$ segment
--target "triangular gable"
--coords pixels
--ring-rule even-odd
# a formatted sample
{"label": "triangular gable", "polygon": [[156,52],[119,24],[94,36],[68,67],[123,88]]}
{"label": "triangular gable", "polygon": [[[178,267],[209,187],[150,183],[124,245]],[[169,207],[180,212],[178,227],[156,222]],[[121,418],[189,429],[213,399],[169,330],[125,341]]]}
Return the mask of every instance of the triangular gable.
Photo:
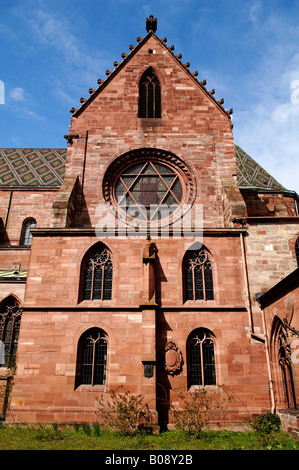
{"label": "triangular gable", "polygon": [[167,51],[176,62],[185,72],[189,77],[205,94],[219,109],[225,116],[229,118],[233,111],[232,109],[226,111],[223,106],[224,100],[222,99],[218,101],[214,98],[215,89],[208,91],[205,86],[207,80],[199,81],[197,79],[198,72],[196,71],[192,73],[188,70],[190,65],[187,61],[184,65],[181,61],[181,54],[175,55],[173,51],[175,46],[166,47],[167,38],[159,39],[153,31],[150,31],[145,38],[137,38],[138,43],[136,46],[130,45],[129,47],[131,52],[127,54],[122,53],[123,60],[119,64],[116,60],[114,63],[115,68],[113,71],[107,70],[106,71],[107,78],[104,80],[98,79],[98,88],[94,89],[90,88],[89,91],[91,95],[88,99],[80,98],[81,105],[80,108],[76,109],[74,107],[70,110],[74,117],[78,117],[87,107],[102,91],[120,71],[138,52],[148,41],[153,36],[161,46],[163,48]]}

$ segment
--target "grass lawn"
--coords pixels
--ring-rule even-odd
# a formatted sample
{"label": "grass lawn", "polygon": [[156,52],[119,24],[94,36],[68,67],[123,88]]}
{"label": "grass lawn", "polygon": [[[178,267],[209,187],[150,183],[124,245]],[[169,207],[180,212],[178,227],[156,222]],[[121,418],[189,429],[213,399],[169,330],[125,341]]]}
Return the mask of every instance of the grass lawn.
{"label": "grass lawn", "polygon": [[140,434],[133,437],[120,436],[108,430],[101,431],[96,427],[71,427],[61,427],[53,425],[52,427],[0,427],[0,450],[128,450],[145,450],[149,451],[164,450],[277,450],[299,450],[299,443],[287,434],[282,432],[272,434],[266,442],[262,442],[261,437],[257,432],[209,431],[202,432],[202,438],[196,439],[181,431],[167,431],[158,435]]}

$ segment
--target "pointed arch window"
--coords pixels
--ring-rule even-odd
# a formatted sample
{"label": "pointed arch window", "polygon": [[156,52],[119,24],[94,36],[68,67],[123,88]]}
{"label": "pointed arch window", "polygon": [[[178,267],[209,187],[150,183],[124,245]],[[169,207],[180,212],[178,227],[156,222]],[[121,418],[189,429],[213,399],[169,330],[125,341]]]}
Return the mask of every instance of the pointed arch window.
{"label": "pointed arch window", "polygon": [[111,300],[112,296],[112,288],[113,266],[110,251],[100,243],[88,255],[84,265],[84,277],[83,300]]}
{"label": "pointed arch window", "polygon": [[288,408],[296,408],[296,398],[294,382],[292,365],[291,352],[291,347],[289,343],[288,333],[281,321],[278,330],[277,344],[278,354],[278,362],[280,367],[284,392],[285,403]]}
{"label": "pointed arch window", "polygon": [[213,280],[212,265],[207,252],[204,248],[197,250],[189,250],[186,255],[184,264],[185,278],[185,300],[214,300],[214,291]]}
{"label": "pointed arch window", "polygon": [[296,257],[298,266],[299,268],[299,237],[298,237],[295,244],[295,249]]}
{"label": "pointed arch window", "polygon": [[139,110],[138,117],[143,118],[161,118],[161,89],[159,80],[151,66],[149,67],[142,76],[140,81],[139,88]]}
{"label": "pointed arch window", "polygon": [[203,386],[210,385],[216,385],[215,353],[214,350],[214,339],[212,334],[207,330],[199,328],[190,334],[187,345],[188,357],[188,377],[189,387],[193,385],[199,385]]}
{"label": "pointed arch window", "polygon": [[25,220],[23,223],[21,241],[21,245],[27,246],[31,246],[32,240],[32,238],[31,229],[36,227],[36,220],[32,218]]}
{"label": "pointed arch window", "polygon": [[107,336],[105,332],[98,328],[93,328],[88,330],[81,336],[78,344],[76,378],[76,388],[81,385],[105,385],[106,381],[107,355]]}
{"label": "pointed arch window", "polygon": [[0,359],[0,366],[10,367],[14,367],[15,365],[17,348],[19,336],[21,317],[22,313],[19,304],[15,298],[11,297],[4,301],[0,310],[0,346],[1,350]]}

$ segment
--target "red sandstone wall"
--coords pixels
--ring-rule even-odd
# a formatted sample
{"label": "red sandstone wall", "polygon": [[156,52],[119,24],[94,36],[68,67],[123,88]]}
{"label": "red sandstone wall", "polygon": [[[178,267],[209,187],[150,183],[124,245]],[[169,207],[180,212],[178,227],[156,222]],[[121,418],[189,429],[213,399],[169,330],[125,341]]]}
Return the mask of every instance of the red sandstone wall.
{"label": "red sandstone wall", "polygon": [[255,298],[255,294],[269,289],[297,268],[297,263],[295,251],[295,242],[298,236],[298,223],[295,218],[292,220],[274,220],[268,221],[264,219],[260,221],[251,221],[246,239],[246,253],[248,265],[248,272],[250,287],[250,294],[252,305],[255,330],[257,334],[263,331],[261,321],[260,308]]}
{"label": "red sandstone wall", "polygon": [[[7,225],[5,244],[15,245],[19,245],[21,234],[23,221],[28,218],[35,218],[37,222],[37,227],[49,227],[51,218],[52,208],[52,204],[58,190],[31,189],[27,188],[23,190],[13,190]],[[1,216],[4,224],[7,212],[10,192],[9,190],[2,190],[0,193],[0,218]]]}
{"label": "red sandstone wall", "polygon": [[[30,252],[30,248],[26,248],[19,245],[21,240],[22,228],[24,220],[31,218],[35,219],[38,227],[49,227],[51,218],[52,208],[52,203],[57,193],[57,190],[48,190],[33,188],[25,188],[21,190],[13,189],[10,205],[9,206],[10,190],[0,190],[0,214],[3,224],[7,223],[3,244],[0,248],[0,270],[27,270],[29,265]],[[8,294],[13,293],[22,301],[24,297],[25,289],[25,284],[2,283],[0,285],[0,300],[4,299]]]}
{"label": "red sandstone wall", "polygon": [[[228,392],[234,394],[229,421],[238,420],[268,405],[266,369],[263,365],[264,351],[263,346],[250,340],[248,316],[244,299],[244,277],[239,237],[209,236],[204,241],[212,255],[215,290],[215,301],[182,303],[182,259],[186,249],[185,240],[153,240],[158,246],[157,290],[161,309],[158,313],[155,326],[155,310],[143,310],[138,307],[143,301],[145,268],[142,263],[142,255],[146,240],[108,240],[107,245],[111,250],[114,263],[114,282],[113,301],[77,303],[80,263],[83,254],[96,239],[83,237],[34,237],[18,350],[18,366],[12,398],[11,414],[7,420],[26,421],[45,421],[69,422],[100,419],[94,413],[97,409],[96,398],[104,387],[82,387],[74,391],[77,343],[80,336],[88,327],[99,326],[108,334],[108,387],[122,385],[134,392],[144,394],[154,408],[155,377],[151,379],[144,378],[142,360],[154,357],[157,341],[157,381],[166,389],[169,398],[173,399],[171,388],[187,384],[186,342],[191,330],[200,327],[209,328],[216,336],[217,383],[225,385]],[[163,369],[163,350],[167,341],[174,341],[183,352],[184,364],[181,374],[173,378],[166,375]]]}

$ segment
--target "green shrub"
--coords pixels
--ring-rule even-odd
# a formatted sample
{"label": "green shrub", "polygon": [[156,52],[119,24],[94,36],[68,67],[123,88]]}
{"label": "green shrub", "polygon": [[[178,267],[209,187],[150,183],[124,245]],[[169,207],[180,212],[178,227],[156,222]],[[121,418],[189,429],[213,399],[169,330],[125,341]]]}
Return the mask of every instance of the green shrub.
{"label": "green shrub", "polygon": [[274,448],[278,448],[280,442],[276,439],[275,434],[279,433],[281,424],[281,421],[278,415],[269,412],[258,416],[254,418],[251,425],[254,430],[258,433],[260,440],[262,446],[266,446],[269,449]]}
{"label": "green shrub", "polygon": [[132,436],[138,433],[142,428],[149,429],[151,422],[151,413],[147,404],[143,403],[144,398],[142,394],[134,395],[127,391],[119,391],[124,387],[120,386],[113,390],[108,391],[108,401],[103,394],[99,399],[99,412],[105,423],[122,435]]}
{"label": "green shrub", "polygon": [[175,391],[178,393],[178,397],[183,404],[181,407],[177,408],[171,402],[171,410],[174,418],[174,422],[177,428],[187,432],[197,438],[201,437],[201,432],[209,423],[214,416],[220,413],[223,415],[231,399],[231,397],[227,394],[222,397],[215,393],[208,393],[206,389],[202,388],[191,390],[193,391],[186,392],[179,388]]}
{"label": "green shrub", "polygon": [[275,432],[279,432],[280,431],[281,421],[278,415],[270,412],[269,412],[258,416],[259,417],[255,417],[252,423],[252,428],[259,433],[268,434]]}

